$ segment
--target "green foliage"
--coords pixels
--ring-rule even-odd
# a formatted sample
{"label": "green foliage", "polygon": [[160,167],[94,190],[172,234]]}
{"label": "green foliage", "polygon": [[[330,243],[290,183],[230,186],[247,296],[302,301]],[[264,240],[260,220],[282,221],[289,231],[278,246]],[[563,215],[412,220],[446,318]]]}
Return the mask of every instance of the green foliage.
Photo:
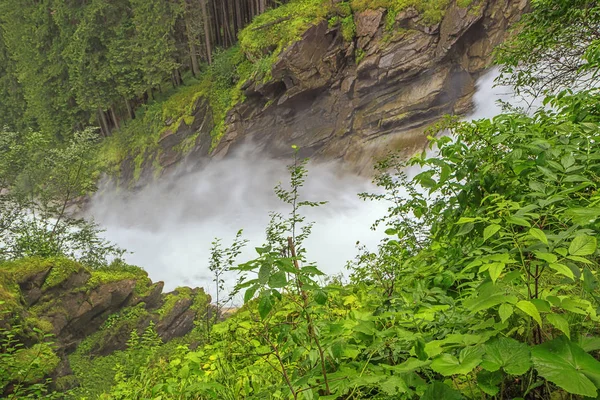
{"label": "green foliage", "polygon": [[[15,325],[8,328],[0,328],[0,363],[1,367],[0,382],[0,388],[8,399],[34,399],[43,397],[49,399],[60,398],[60,394],[49,390],[50,379],[45,378],[57,367],[59,360],[53,349],[52,342],[49,340],[51,336],[39,330],[35,331],[38,342],[27,348],[19,338],[20,332],[20,326]],[[4,302],[0,300],[0,306],[4,306]]]}
{"label": "green foliage", "polygon": [[[234,316],[212,327],[209,343],[194,351],[184,350],[140,369],[135,375],[119,377],[111,398],[160,395],[169,398],[293,399],[306,398],[449,398],[536,397],[547,399],[566,393],[596,397],[599,389],[597,346],[587,346],[599,338],[598,229],[597,191],[600,151],[593,143],[599,130],[600,113],[579,113],[582,107],[592,111],[600,99],[594,91],[575,95],[567,93],[547,100],[554,108],[540,110],[532,116],[514,113],[474,122],[447,122],[454,135],[430,139],[439,152],[432,158],[425,152],[404,163],[393,157],[382,162],[376,182],[384,191],[363,197],[388,203],[389,214],[377,223],[386,226],[388,237],[374,254],[364,250],[352,267],[352,283],[322,285],[318,280],[319,270],[307,262],[301,243],[310,230],[298,210],[318,203],[302,201],[299,193],[305,178],[304,164],[298,160],[290,167],[291,185],[277,187],[276,194],[292,208],[288,216],[275,214],[267,230],[267,245],[257,248],[258,258],[235,268],[244,275],[237,288],[244,294],[245,304]],[[410,180],[403,172],[405,165],[419,165],[423,171]]]}
{"label": "green foliage", "polygon": [[[423,17],[423,19],[426,23],[433,24],[439,23],[442,19],[447,8],[450,4],[450,0],[350,0],[349,2],[354,12],[359,12],[368,9],[375,10],[379,8],[387,9],[389,18],[394,19],[399,12],[411,7],[415,8]],[[468,7],[472,2],[472,0],[460,0],[458,4],[461,7]],[[388,28],[392,28],[393,24],[388,23]]]}
{"label": "green foliage", "polygon": [[567,87],[576,87],[585,88],[597,85],[597,67],[600,61],[598,49],[600,34],[595,27],[600,20],[600,8],[597,3],[587,0],[539,0],[531,3],[533,10],[524,17],[514,31],[520,33],[497,49],[497,61],[501,66],[501,82],[515,86],[517,92],[535,97],[558,92]]}
{"label": "green foliage", "polygon": [[256,17],[249,26],[239,33],[239,41],[240,49],[250,62],[255,62],[271,54],[278,54],[290,44],[299,39],[309,26],[326,18],[332,3],[328,0],[293,0],[288,3]]}
{"label": "green foliage", "polygon": [[71,217],[68,213],[68,207],[77,199],[94,190],[98,172],[92,157],[97,148],[97,135],[92,129],[77,133],[67,144],[58,147],[42,134],[37,132],[17,133],[3,131],[0,137],[0,186],[4,189],[0,195],[0,259],[13,259],[34,256],[46,257],[65,256],[75,259],[96,268],[107,263],[108,258],[122,255],[122,250],[100,238],[100,230],[94,223]]}

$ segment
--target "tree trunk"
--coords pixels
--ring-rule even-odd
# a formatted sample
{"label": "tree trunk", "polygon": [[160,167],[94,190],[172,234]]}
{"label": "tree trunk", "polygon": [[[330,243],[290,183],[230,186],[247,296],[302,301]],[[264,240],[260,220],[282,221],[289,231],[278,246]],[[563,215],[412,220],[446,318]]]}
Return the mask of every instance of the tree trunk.
{"label": "tree trunk", "polygon": [[190,58],[191,60],[192,72],[194,76],[198,76],[200,72],[197,51],[195,42],[195,38],[193,34],[189,20],[187,16],[185,16],[185,23],[189,49]]}
{"label": "tree trunk", "polygon": [[210,29],[208,15],[207,16],[206,0],[200,0],[201,8],[203,19],[204,30],[205,38],[205,42],[207,54],[207,60],[209,65],[212,64],[212,48],[210,34]]}
{"label": "tree trunk", "polygon": [[114,107],[112,106],[110,107],[110,111],[114,124],[114,125],[116,129],[120,129],[119,123],[115,113],[114,111]]}
{"label": "tree trunk", "polygon": [[99,107],[98,106],[97,112],[97,116],[101,131],[102,135],[106,137],[110,136],[110,132],[104,111]]}
{"label": "tree trunk", "polygon": [[129,117],[130,117],[130,119],[134,120],[136,116],[135,117],[135,113],[132,108],[129,99],[125,98],[125,103]]}

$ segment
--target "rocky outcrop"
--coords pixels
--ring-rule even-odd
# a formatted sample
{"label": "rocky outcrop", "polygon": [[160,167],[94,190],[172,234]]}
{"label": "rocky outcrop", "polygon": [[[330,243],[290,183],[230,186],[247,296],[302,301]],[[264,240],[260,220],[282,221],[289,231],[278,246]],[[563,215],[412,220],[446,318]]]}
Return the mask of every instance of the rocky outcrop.
{"label": "rocky outcrop", "polygon": [[161,137],[157,147],[144,156],[140,167],[131,156],[122,163],[118,183],[128,187],[144,185],[147,181],[169,172],[200,167],[212,159],[221,159],[248,142],[258,152],[278,158],[290,158],[293,144],[301,148],[301,156],[323,161],[338,160],[350,170],[368,175],[375,160],[392,151],[400,151],[409,156],[426,144],[425,131],[447,114],[462,115],[471,111],[476,80],[490,67],[493,49],[506,39],[510,28],[527,9],[530,0],[474,0],[465,8],[459,0],[451,0],[440,22],[432,24],[414,8],[410,7],[391,17],[386,9],[368,10],[353,15],[357,33],[351,42],[344,40],[340,27],[330,27],[326,20],[309,27],[299,40],[287,47],[278,57],[266,82],[261,75],[242,84],[243,100],[227,113],[224,124],[225,134],[214,149],[210,133],[215,124],[209,102],[201,97],[196,100],[189,123],[166,121],[168,128]]}
{"label": "rocky outcrop", "polygon": [[[52,335],[56,354],[62,359],[53,375],[54,378],[70,373],[67,355],[74,351],[81,342],[87,340],[88,356],[105,355],[124,348],[133,330],[141,334],[152,322],[159,337],[165,342],[185,335],[193,329],[195,320],[203,320],[211,309],[210,298],[202,289],[180,288],[170,293],[162,293],[163,282],[152,283],[145,272],[137,267],[121,266],[96,270],[91,270],[73,261],[65,259],[43,259],[33,258],[0,264],[0,293],[5,297],[0,299],[10,306],[9,313],[0,313],[0,326],[5,327],[16,324],[24,326],[22,341],[29,346],[40,340],[39,336],[32,334],[34,328]],[[6,299],[10,299],[13,303],[6,303]]]}
{"label": "rocky outcrop", "polygon": [[527,6],[527,0],[475,0],[467,9],[452,3],[439,25],[428,25],[415,9],[409,8],[395,16],[394,30],[386,30],[387,10],[368,10],[355,15],[357,37],[353,43],[345,43],[338,29],[329,29],[325,21],[308,29],[302,38],[282,53],[272,70],[272,79],[266,83],[249,82],[245,89],[246,101],[233,109],[227,117],[227,133],[212,156],[223,157],[243,142],[250,141],[276,156],[284,156],[290,153],[292,144],[298,145],[305,155],[318,159],[340,159],[360,172],[364,172],[374,159],[392,149],[410,153],[425,144],[424,130],[446,114],[463,114],[469,111],[476,80],[490,64],[492,50],[505,39],[509,26],[519,18]]}

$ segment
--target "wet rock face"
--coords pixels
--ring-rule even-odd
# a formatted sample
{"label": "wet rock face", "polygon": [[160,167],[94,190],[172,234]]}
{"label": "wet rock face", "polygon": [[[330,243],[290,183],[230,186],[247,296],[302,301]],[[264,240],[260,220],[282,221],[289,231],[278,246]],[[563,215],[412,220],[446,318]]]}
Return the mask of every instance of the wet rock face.
{"label": "wet rock face", "polygon": [[246,84],[246,101],[228,114],[226,135],[212,155],[220,158],[245,142],[250,142],[278,157],[289,156],[292,144],[298,145],[305,156],[321,159],[340,159],[357,172],[369,173],[373,158],[384,155],[389,149],[399,149],[409,154],[425,144],[424,128],[439,120],[444,114],[463,114],[469,111],[476,80],[490,64],[492,49],[505,39],[509,26],[516,22],[527,6],[527,0],[476,0],[467,8],[451,5],[440,24],[428,25],[416,11],[410,8],[398,14],[393,31],[386,31],[386,10],[368,10],[356,15],[357,38],[354,43],[344,42],[338,29],[329,29],[326,21],[308,29],[300,40],[284,51],[272,70],[273,79],[265,84]]}
{"label": "wet rock face", "polygon": [[[157,333],[164,342],[186,335],[194,328],[196,320],[204,320],[211,309],[210,298],[202,289],[180,288],[170,293],[163,293],[163,281],[153,284],[142,270],[127,275],[116,269],[113,275],[106,271],[100,272],[88,269],[74,262],[55,262],[51,260],[25,259],[17,267],[7,271],[0,270],[3,278],[0,282],[0,289],[13,291],[17,301],[14,314],[4,316],[0,314],[0,325],[12,324],[16,321],[32,321],[54,335],[57,355],[63,360],[51,376],[55,378],[71,373],[66,355],[74,351],[84,339],[93,338],[89,351],[90,356],[107,355],[117,350],[123,350],[133,330],[143,333],[150,323],[154,324]],[[29,268],[30,272],[20,272],[20,268]],[[7,282],[14,282],[14,286],[2,286]],[[27,344],[34,345],[28,339],[23,338]]]}

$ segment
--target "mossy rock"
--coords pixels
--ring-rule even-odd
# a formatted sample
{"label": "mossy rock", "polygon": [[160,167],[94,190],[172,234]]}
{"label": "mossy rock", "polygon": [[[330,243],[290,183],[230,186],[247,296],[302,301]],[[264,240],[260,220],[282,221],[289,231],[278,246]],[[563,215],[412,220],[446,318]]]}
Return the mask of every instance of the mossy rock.
{"label": "mossy rock", "polygon": [[137,296],[142,297],[149,294],[152,287],[152,283],[146,271],[139,267],[126,264],[122,262],[116,262],[107,267],[97,269],[93,271],[91,277],[87,282],[83,290],[88,291],[95,289],[102,285],[125,280],[132,280],[136,281],[135,291],[134,291]]}
{"label": "mossy rock", "polygon": [[21,381],[27,383],[33,383],[41,380],[55,370],[59,363],[60,359],[49,344],[45,343],[38,343],[29,348],[21,349],[14,353],[14,357],[11,357],[11,361],[7,367],[7,375],[9,381]]}

